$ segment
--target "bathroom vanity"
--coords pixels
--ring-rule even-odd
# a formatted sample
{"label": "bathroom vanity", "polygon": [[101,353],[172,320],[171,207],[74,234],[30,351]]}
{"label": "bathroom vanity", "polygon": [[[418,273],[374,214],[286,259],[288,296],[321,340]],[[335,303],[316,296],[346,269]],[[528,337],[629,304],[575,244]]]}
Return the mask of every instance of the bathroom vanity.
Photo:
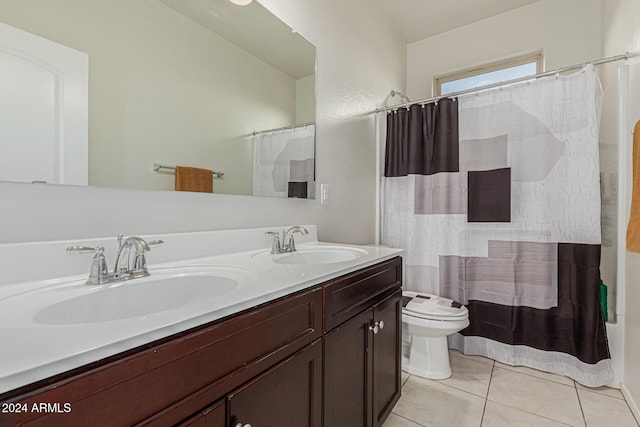
{"label": "bathroom vanity", "polygon": [[[255,272],[254,279],[238,286],[246,292],[255,285],[254,298],[239,293],[241,301],[178,324],[185,328],[158,338],[157,331],[151,331],[150,341],[87,363],[75,362],[76,366],[0,394],[0,426],[27,425],[166,425],[238,427],[255,426],[380,426],[400,397],[401,301],[402,262],[398,250],[376,247],[349,247],[350,251],[361,254],[352,259],[342,253],[346,248],[324,245],[313,241],[299,245],[298,254],[271,255],[263,250],[215,256],[186,262],[190,267],[223,264],[228,268],[242,264],[246,270]],[[56,324],[55,328],[66,328],[69,324]],[[121,286],[137,286],[133,281]]]}

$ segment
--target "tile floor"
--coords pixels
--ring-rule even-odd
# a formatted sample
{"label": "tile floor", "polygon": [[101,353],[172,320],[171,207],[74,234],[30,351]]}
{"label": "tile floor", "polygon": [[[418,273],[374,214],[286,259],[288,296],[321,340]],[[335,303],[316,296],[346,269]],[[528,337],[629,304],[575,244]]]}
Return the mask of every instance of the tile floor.
{"label": "tile floor", "polygon": [[456,351],[450,351],[450,358],[453,374],[449,379],[437,381],[425,379],[403,373],[403,385],[402,396],[383,427],[556,427],[571,426],[594,427],[639,427],[620,391],[616,389],[606,388],[589,389],[577,384],[569,378],[522,367],[511,367],[483,357],[465,356]]}

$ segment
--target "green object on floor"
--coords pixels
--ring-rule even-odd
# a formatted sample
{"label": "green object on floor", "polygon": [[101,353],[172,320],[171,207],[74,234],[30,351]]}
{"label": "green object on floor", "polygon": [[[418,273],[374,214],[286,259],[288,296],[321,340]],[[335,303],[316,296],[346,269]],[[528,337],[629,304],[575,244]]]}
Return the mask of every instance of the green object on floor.
{"label": "green object on floor", "polygon": [[607,293],[607,287],[601,280],[600,289],[601,303],[601,307],[605,323],[606,322],[608,321],[608,314]]}

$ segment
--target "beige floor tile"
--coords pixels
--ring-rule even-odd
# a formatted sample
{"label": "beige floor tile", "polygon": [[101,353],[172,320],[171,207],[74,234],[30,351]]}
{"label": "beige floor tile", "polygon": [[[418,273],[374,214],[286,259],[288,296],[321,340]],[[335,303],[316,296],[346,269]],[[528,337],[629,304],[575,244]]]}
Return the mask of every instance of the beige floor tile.
{"label": "beige floor tile", "polygon": [[574,426],[585,426],[575,387],[561,384],[495,366],[493,373],[487,399],[509,406]]}
{"label": "beige floor tile", "polygon": [[562,423],[517,409],[491,401],[487,401],[482,423],[482,427],[567,427]]}
{"label": "beige floor tile", "polygon": [[608,387],[587,387],[580,384],[576,382],[576,386],[577,388],[601,394],[620,399],[624,399],[624,397],[619,389]]}
{"label": "beige floor tile", "polygon": [[414,422],[401,417],[393,413],[391,413],[383,425],[383,427],[422,427],[421,425]]}
{"label": "beige floor tile", "polygon": [[402,417],[428,427],[479,427],[481,421],[485,400],[475,395],[429,380],[415,376],[411,376],[404,385],[401,398],[392,412]]}
{"label": "beige floor tile", "polygon": [[538,370],[527,367],[521,366],[512,366],[508,365],[498,362],[494,366],[528,375],[540,378],[571,386],[575,385],[575,383],[572,379],[565,376],[559,375]]}
{"label": "beige floor tile", "polygon": [[457,355],[482,363],[489,364],[493,366],[495,362],[494,360],[486,357],[481,356],[469,355],[464,355],[463,353],[456,350],[449,350],[450,356],[453,354],[453,355]]}
{"label": "beige floor tile", "polygon": [[588,427],[639,427],[626,402],[616,398],[596,393],[583,389],[578,389],[578,393],[584,414],[585,419]]}
{"label": "beige floor tile", "polygon": [[450,360],[452,371],[452,377],[437,382],[465,391],[472,393],[481,397],[486,398],[493,368],[493,365],[479,361],[477,357],[470,357],[454,351],[450,353]]}

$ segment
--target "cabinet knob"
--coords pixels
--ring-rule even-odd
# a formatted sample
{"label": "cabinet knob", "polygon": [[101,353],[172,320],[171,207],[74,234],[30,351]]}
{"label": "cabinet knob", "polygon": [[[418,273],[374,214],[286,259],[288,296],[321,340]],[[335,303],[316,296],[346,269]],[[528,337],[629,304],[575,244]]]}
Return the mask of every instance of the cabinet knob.
{"label": "cabinet knob", "polygon": [[239,422],[234,425],[234,427],[251,427],[251,425],[249,424],[243,424]]}
{"label": "cabinet knob", "polygon": [[374,335],[378,333],[379,331],[379,324],[380,323],[376,322],[374,324],[369,326],[369,330],[373,331]]}
{"label": "cabinet knob", "polygon": [[369,326],[369,330],[373,331],[374,335],[384,328],[384,321],[378,321],[380,322],[375,322],[371,325]]}

